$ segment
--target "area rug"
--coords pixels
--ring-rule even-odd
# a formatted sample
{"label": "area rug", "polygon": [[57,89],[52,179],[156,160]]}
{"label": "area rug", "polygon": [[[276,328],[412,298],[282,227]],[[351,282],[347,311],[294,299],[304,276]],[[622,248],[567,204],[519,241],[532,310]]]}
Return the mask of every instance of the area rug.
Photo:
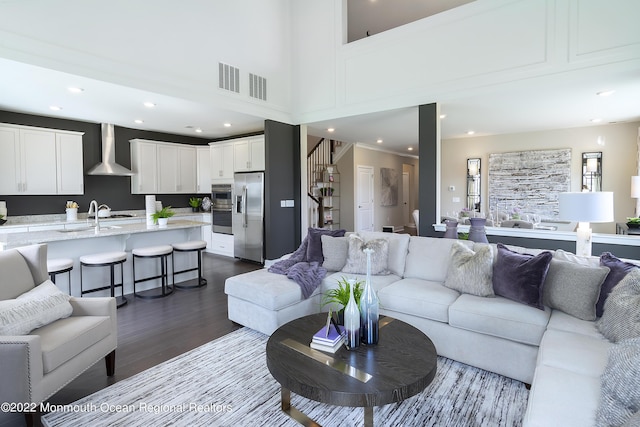
{"label": "area rug", "polygon": [[[268,337],[258,332],[243,328],[115,384],[64,407],[51,407],[52,412],[43,416],[43,424],[48,427],[75,426],[108,427],[119,426],[135,427],[160,426],[230,426],[261,425],[293,427],[299,425],[280,410],[280,388],[266,367],[265,348]],[[523,383],[447,359],[439,357],[436,378],[425,391],[403,402],[374,408],[374,424],[381,426],[521,426],[529,392]],[[363,424],[363,410],[359,408],[329,406],[292,394],[292,404],[324,426],[354,426]]]}

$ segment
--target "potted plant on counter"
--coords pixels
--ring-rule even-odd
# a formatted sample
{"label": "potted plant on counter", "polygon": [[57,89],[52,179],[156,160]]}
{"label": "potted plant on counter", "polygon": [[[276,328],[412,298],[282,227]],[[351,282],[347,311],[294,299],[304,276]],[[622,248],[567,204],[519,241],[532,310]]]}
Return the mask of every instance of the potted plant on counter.
{"label": "potted plant on counter", "polygon": [[156,223],[161,227],[165,227],[167,226],[168,218],[172,217],[175,213],[172,209],[171,211],[171,206],[167,206],[165,207],[164,207],[160,210],[152,214],[152,218],[153,218],[155,223]]}
{"label": "potted plant on counter", "polygon": [[193,212],[198,212],[202,203],[202,198],[196,197],[191,197],[189,200],[189,204],[191,207]]}
{"label": "potted plant on counter", "polygon": [[640,228],[640,218],[638,217],[627,217],[627,220],[626,225],[630,228]]}
{"label": "potted plant on counter", "polygon": [[334,303],[340,305],[340,308],[334,307],[338,314],[339,322],[340,324],[344,324],[344,309],[349,301],[350,291],[350,285],[349,280],[354,280],[354,298],[358,304],[363,290],[363,281],[355,279],[347,279],[343,277],[337,281],[339,287],[326,291],[323,297],[322,304],[323,306]]}

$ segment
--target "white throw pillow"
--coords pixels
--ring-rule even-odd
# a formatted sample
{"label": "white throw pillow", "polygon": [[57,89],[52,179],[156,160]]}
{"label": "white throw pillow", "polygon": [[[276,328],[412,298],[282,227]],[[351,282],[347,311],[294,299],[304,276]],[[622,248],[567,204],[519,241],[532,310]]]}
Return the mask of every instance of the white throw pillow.
{"label": "white throw pillow", "polygon": [[70,297],[59,290],[49,279],[42,283],[42,284],[19,296],[15,299],[0,301],[0,335],[24,335],[28,334],[33,330],[46,325],[58,319],[69,317],[74,309],[69,302]]}
{"label": "white throw pillow", "polygon": [[349,238],[347,260],[341,271],[346,273],[361,274],[366,274],[367,257],[363,249],[368,248],[372,249],[371,260],[371,275],[386,275],[390,274],[388,267],[388,260],[389,242],[385,239],[378,239],[370,240],[365,243],[364,239],[360,236],[356,234],[351,234]]}
{"label": "white throw pillow", "polygon": [[494,296],[492,281],[493,255],[491,246],[487,244],[477,245],[474,246],[475,251],[459,242],[455,242],[451,247],[450,256],[450,261],[444,286],[459,292],[484,297]]}

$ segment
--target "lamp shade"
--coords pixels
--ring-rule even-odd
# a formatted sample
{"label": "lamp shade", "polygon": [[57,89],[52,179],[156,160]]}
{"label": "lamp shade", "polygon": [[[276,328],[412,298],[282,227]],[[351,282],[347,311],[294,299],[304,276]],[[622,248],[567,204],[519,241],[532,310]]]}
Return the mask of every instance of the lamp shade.
{"label": "lamp shade", "polygon": [[640,176],[632,176],[631,179],[631,198],[640,198]]}
{"label": "lamp shade", "polygon": [[563,220],[583,222],[614,222],[613,201],[613,192],[567,192],[565,193],[560,193],[558,198],[559,204],[559,219]]}

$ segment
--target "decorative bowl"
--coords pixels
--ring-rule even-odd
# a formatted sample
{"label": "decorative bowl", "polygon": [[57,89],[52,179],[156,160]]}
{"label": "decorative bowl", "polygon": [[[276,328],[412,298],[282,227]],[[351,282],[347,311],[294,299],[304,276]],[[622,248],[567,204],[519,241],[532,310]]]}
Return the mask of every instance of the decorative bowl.
{"label": "decorative bowl", "polygon": [[635,229],[640,228],[640,223],[634,222],[627,222],[626,225],[631,229]]}

